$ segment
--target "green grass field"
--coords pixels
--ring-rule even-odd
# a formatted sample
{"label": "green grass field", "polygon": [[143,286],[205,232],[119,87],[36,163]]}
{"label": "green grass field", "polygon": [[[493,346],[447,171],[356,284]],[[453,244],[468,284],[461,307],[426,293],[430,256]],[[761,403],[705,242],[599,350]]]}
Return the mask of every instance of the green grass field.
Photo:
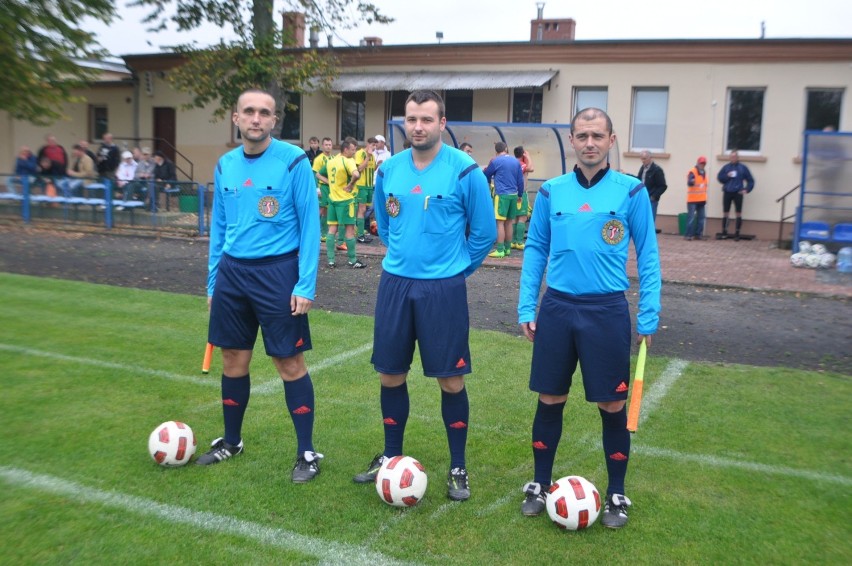
{"label": "green grass field", "polygon": [[[628,528],[613,532],[597,524],[582,532],[561,532],[546,517],[528,518],[520,515],[521,487],[532,478],[530,427],[536,398],[526,387],[531,346],[517,336],[483,331],[472,332],[474,374],[468,381],[471,409],[468,461],[473,498],[461,504],[446,499],[447,446],[441,418],[439,388],[414,365],[409,382],[412,408],[404,448],[426,466],[430,482],[425,499],[415,508],[400,510],[381,503],[373,487],[350,481],[382,447],[377,380],[370,364],[371,318],[318,311],[310,313],[315,348],[306,355],[316,390],[315,448],[326,455],[318,480],[301,486],[288,481],[296,447],[281,385],[261,347],[252,366],[253,393],[244,428],[245,455],[217,466],[168,469],[157,466],[147,453],[147,435],[163,420],[181,420],[193,426],[201,451],[222,432],[218,351],[209,375],[200,374],[206,331],[206,300],[198,297],[0,274],[0,347],[4,441],[0,471],[4,494],[0,504],[0,555],[6,564],[383,564],[387,563],[476,564],[627,563],[634,564],[841,564],[849,561],[852,491],[849,424],[850,375],[700,363],[648,357],[642,422],[634,437],[627,491],[633,502]],[[597,409],[584,401],[579,387],[570,398],[554,475],[584,475],[603,491],[606,482]]]}

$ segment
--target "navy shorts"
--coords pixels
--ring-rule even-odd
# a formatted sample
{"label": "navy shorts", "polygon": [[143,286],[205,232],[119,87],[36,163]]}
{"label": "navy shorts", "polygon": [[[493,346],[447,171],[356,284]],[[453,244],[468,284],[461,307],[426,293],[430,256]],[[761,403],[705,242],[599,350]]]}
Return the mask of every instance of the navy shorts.
{"label": "navy shorts", "polygon": [[290,305],[292,292],[298,280],[298,252],[291,253],[259,259],[238,259],[223,253],[220,261],[212,299],[208,335],[208,341],[215,346],[226,349],[250,350],[254,348],[259,326],[262,331],[264,344],[267,355],[280,358],[287,358],[311,349],[310,329],[307,315],[292,316]]}
{"label": "navy shorts", "polygon": [[392,375],[404,374],[410,370],[416,341],[419,348],[424,375],[437,378],[450,377],[471,373],[471,365],[469,343],[469,316],[465,278],[460,274],[451,278],[422,280],[401,277],[383,271],[378,288],[375,315],[373,352],[371,362],[377,372]]}
{"label": "navy shorts", "polygon": [[587,401],[598,402],[626,400],[629,386],[631,322],[628,304],[624,292],[581,296],[571,295],[548,288],[542,299],[536,327],[529,387],[532,391],[553,395],[567,395],[571,387],[573,375],[579,362]]}

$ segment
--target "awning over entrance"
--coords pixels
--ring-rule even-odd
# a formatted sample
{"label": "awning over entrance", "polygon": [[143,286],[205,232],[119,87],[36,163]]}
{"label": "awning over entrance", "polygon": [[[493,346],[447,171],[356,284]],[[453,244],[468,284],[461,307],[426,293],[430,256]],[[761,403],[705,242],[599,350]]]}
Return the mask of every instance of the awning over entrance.
{"label": "awning over entrance", "polygon": [[346,73],[334,78],[332,90],[339,92],[370,91],[387,91],[427,89],[438,90],[476,90],[533,87],[540,87],[550,81],[559,71],[549,70],[526,70],[524,71],[454,71],[384,72]]}

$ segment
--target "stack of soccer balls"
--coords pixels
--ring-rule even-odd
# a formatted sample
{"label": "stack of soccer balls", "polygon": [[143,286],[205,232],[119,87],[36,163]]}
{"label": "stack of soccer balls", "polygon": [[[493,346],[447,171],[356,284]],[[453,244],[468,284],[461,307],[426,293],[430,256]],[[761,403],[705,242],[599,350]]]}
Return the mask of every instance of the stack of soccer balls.
{"label": "stack of soccer balls", "polygon": [[801,241],[799,244],[799,251],[792,254],[790,258],[791,264],[795,267],[804,267],[814,269],[820,268],[825,269],[831,268],[835,264],[836,258],[835,254],[828,252],[825,246],[819,243],[813,243],[806,241]]}

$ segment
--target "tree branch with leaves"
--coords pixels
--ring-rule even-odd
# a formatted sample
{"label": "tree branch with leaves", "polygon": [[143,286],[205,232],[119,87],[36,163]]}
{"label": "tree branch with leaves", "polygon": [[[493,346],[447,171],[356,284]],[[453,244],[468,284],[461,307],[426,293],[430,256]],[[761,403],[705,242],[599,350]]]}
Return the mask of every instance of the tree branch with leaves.
{"label": "tree branch with leaves", "polygon": [[87,17],[110,23],[115,16],[115,7],[111,0],[3,0],[0,4],[0,66],[0,110],[6,111],[14,119],[27,121],[37,125],[49,125],[64,117],[63,108],[64,103],[84,102],[84,98],[74,94],[74,90],[85,87],[98,77],[98,69],[81,63],[86,60],[99,60],[107,55],[97,42],[92,34],[81,29],[81,21]]}
{"label": "tree branch with leaves", "polygon": [[283,12],[300,12],[304,14],[306,29],[329,33],[354,27],[359,23],[390,23],[392,19],[383,15],[372,3],[359,0],[289,0],[279,4],[283,7],[276,13],[274,0],[134,0],[130,6],[146,6],[152,9],[144,22],[150,24],[152,31],[160,31],[172,24],[180,31],[192,31],[207,23],[233,31],[233,40],[221,39],[213,45],[202,45],[197,41],[169,47],[173,51],[183,56],[185,63],[168,72],[167,79],[177,90],[189,94],[191,99],[185,107],[205,108],[214,104],[213,117],[219,120],[230,115],[241,92],[248,88],[264,88],[273,94],[281,110],[286,107],[285,93],[290,92],[300,93],[319,91],[328,93],[338,69],[332,52],[313,49],[292,49],[295,30],[283,29]]}

